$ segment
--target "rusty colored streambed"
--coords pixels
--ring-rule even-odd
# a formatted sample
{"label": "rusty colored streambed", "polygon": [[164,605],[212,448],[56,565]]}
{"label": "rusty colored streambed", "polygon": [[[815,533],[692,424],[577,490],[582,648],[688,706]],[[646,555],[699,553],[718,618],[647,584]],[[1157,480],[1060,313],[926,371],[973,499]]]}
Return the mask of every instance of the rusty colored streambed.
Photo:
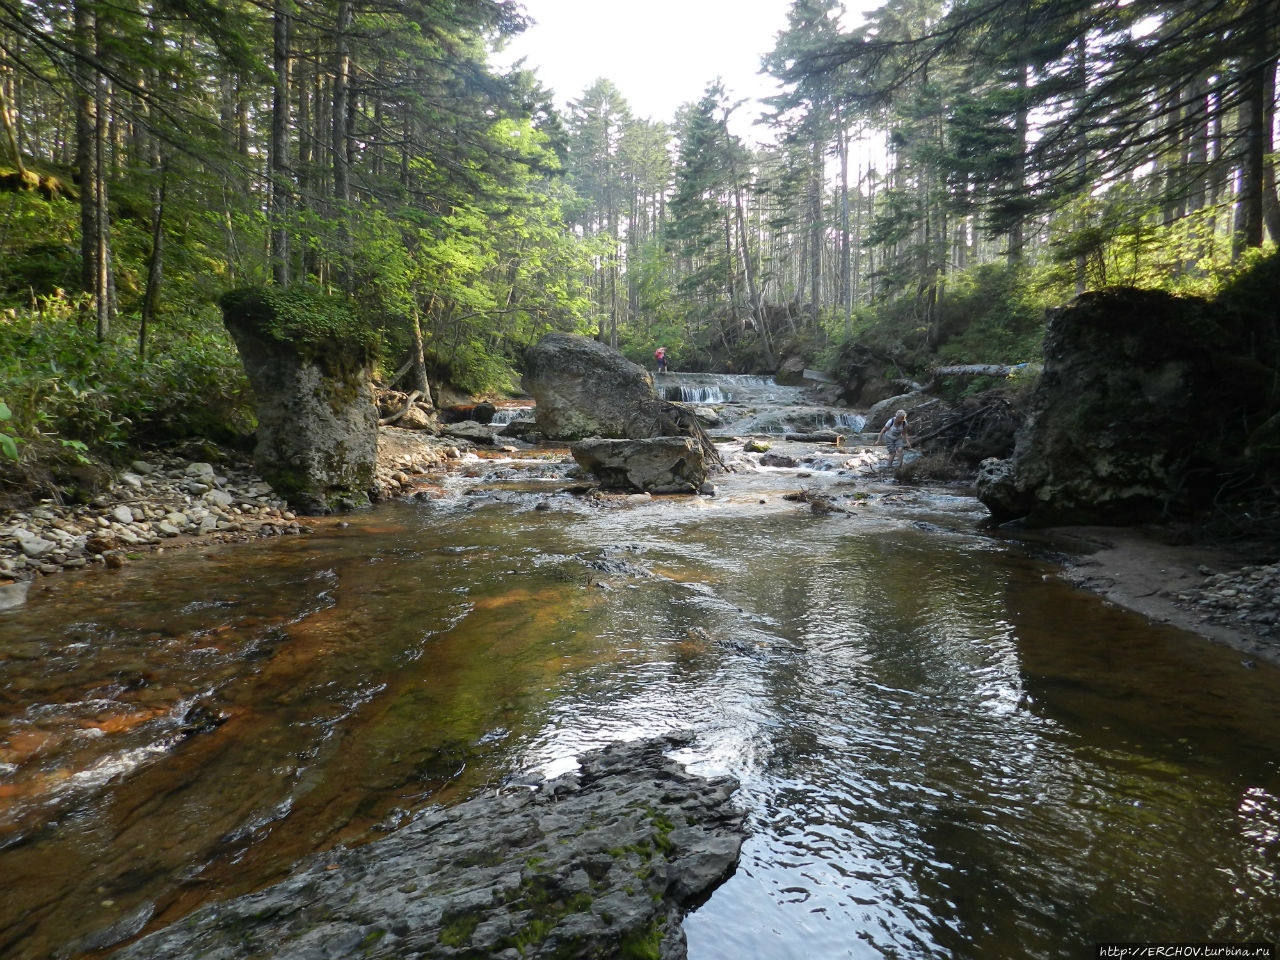
{"label": "rusty colored streambed", "polygon": [[695,960],[867,957],[1080,958],[1099,940],[1280,940],[1280,671],[1242,668],[1239,657],[1110,607],[1061,583],[1052,567],[978,531],[980,508],[962,495],[896,491],[858,478],[850,514],[819,516],[779,494],[851,479],[771,471],[728,481],[719,497],[593,503],[557,494],[544,464],[490,463],[441,485],[439,499],[385,505],[295,538],[142,559],[121,571],[57,577],[39,584],[26,607],[0,616],[0,956],[16,959],[87,956],[130,933],[170,922],[202,903],[254,890],[283,876],[308,853],[381,835],[432,803],[449,803],[534,768],[557,773],[586,747],[670,730],[696,730],[700,740],[682,756],[697,772],[736,774],[753,829],[739,872],[685,923]]}

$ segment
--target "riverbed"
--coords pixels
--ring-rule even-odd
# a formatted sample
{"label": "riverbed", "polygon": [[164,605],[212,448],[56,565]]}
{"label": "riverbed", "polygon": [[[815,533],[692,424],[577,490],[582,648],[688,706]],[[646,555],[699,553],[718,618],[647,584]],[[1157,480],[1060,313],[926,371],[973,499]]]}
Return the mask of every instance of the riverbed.
{"label": "riverbed", "polygon": [[678,756],[697,773],[737,776],[752,831],[738,871],[684,924],[694,960],[868,957],[1080,957],[1098,940],[1280,940],[1280,671],[1117,608],[1067,584],[1050,558],[984,530],[985,510],[963,491],[900,488],[848,452],[822,451],[796,467],[746,469],[718,480],[717,496],[638,498],[566,494],[562,450],[476,458],[432,479],[414,498],[315,523],[310,535],[141,558],[121,570],[59,575],[37,585],[25,607],[0,614],[4,744],[0,774],[0,956],[83,956],[212,901],[263,887],[313,851],[381,836],[435,804],[448,804],[536,771],[554,776],[592,746],[683,730],[698,738]]}

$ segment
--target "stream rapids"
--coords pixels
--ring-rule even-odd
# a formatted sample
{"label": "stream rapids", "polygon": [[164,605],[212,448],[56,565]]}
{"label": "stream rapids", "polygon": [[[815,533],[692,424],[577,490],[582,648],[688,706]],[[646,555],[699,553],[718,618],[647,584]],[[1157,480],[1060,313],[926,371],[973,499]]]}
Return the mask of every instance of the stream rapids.
{"label": "stream rapids", "polygon": [[[737,873],[684,922],[693,960],[869,958],[1080,958],[1101,941],[1280,941],[1280,672],[1111,606],[1066,584],[1051,561],[983,526],[987,512],[965,491],[900,487],[856,451],[788,444],[782,430],[830,427],[850,411],[821,411],[767,380],[693,377],[675,384],[720,413],[726,458],[739,465],[712,497],[579,497],[565,492],[565,450],[547,447],[473,457],[424,483],[417,497],[315,524],[311,535],[147,556],[120,570],[61,575],[36,584],[25,607],[0,614],[0,956],[14,960],[92,957],[205,904],[262,888],[317,851],[380,837],[429,809],[515,782],[532,771],[556,776],[588,748],[679,731],[697,736],[677,757],[696,773],[738,777],[751,831]],[[775,449],[801,459],[798,468],[760,467],[729,436],[774,434]],[[816,494],[841,507],[825,513],[811,509]]]}

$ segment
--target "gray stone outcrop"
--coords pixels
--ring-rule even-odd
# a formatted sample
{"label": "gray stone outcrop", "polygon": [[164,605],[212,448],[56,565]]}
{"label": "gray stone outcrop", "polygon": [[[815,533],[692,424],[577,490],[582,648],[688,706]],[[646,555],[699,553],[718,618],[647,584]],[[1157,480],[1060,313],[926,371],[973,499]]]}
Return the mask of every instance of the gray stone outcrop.
{"label": "gray stone outcrop", "polygon": [[648,372],[606,345],[582,336],[555,332],[547,335],[526,352],[522,387],[536,400],[535,414],[538,430],[550,440],[576,440],[588,437],[623,438],[635,435],[628,432],[627,424],[637,402],[655,399],[652,377]]}
{"label": "gray stone outcrop", "polygon": [[686,957],[681,919],[735,869],[744,835],[744,814],[731,803],[736,781],[695,777],[664,753],[684,740],[672,738],[615,745],[582,756],[580,771],[534,787],[516,785],[446,808],[434,808],[401,830],[365,846],[322,853],[288,879],[261,892],[206,907],[114,954],[117,960],[319,960],[323,958],[551,958]]}
{"label": "gray stone outcrop", "polygon": [[660,436],[638,440],[590,439],[571,444],[570,452],[581,467],[595,476],[605,489],[624,490],[653,493],[697,493],[708,478],[702,443],[696,438],[684,436]]}
{"label": "gray stone outcrop", "polygon": [[357,336],[358,325],[351,321],[349,333],[326,319],[312,330],[304,323],[307,310],[339,310],[332,302],[314,295],[262,289],[235,291],[222,299],[224,323],[236,342],[244,369],[255,393],[258,422],[254,462],[261,476],[295,508],[306,513],[321,514],[368,504],[376,469],[378,413],[371,384],[372,353],[367,341]]}

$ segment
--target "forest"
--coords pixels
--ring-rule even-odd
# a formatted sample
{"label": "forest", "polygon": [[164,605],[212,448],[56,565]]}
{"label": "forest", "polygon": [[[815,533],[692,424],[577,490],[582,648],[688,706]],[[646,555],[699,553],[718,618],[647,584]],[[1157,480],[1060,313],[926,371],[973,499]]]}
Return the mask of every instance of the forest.
{"label": "forest", "polygon": [[[602,77],[560,110],[536,73],[491,65],[503,42],[527,27],[527,14],[514,0],[0,0],[0,484],[31,485],[35,463],[73,471],[143,446],[192,438],[233,443],[254,429],[248,388],[217,304],[227,291],[256,285],[305,289],[348,304],[378,343],[382,381],[406,388],[497,396],[516,387],[522,351],[551,329],[592,334],[642,363],[663,343],[677,368],[774,373],[787,361],[835,371],[853,355],[883,364],[887,376],[913,376],[939,363],[1020,363],[1038,359],[1047,308],[1108,285],[1135,285],[1209,296],[1274,249],[1280,234],[1276,176],[1276,78],[1280,7],[1268,0],[892,0],[862,20],[833,0],[792,0],[786,27],[761,65],[786,91],[765,103],[739,103],[715,80],[669,119],[636,117],[615,84]],[[729,131],[739,110],[765,117],[774,139],[751,147]]]}

